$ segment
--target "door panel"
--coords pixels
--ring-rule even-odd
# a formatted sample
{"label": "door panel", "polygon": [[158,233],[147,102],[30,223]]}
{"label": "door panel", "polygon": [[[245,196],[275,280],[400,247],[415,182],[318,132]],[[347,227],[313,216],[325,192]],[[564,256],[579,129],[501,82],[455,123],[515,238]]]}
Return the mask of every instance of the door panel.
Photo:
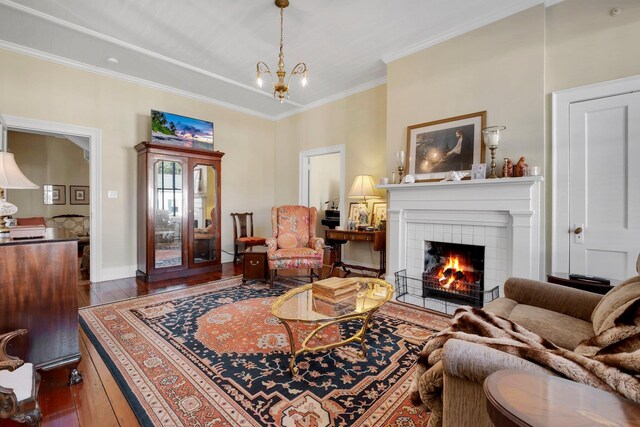
{"label": "door panel", "polygon": [[[570,104],[570,194],[569,199],[571,228],[568,232],[570,243],[570,272],[622,279],[635,275],[635,261],[640,251],[640,175],[638,166],[640,162],[640,94],[634,93]],[[578,227],[582,228],[583,233],[575,233]]]}

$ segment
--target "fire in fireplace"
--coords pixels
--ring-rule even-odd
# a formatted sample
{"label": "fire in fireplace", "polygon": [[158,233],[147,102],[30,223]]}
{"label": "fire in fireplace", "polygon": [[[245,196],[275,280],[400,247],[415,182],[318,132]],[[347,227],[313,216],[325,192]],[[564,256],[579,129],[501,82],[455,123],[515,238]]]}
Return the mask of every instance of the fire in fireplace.
{"label": "fire in fireplace", "polygon": [[430,297],[461,304],[469,304],[479,307],[483,305],[484,277],[484,246],[425,241],[424,252],[424,270],[422,276],[422,298]]}

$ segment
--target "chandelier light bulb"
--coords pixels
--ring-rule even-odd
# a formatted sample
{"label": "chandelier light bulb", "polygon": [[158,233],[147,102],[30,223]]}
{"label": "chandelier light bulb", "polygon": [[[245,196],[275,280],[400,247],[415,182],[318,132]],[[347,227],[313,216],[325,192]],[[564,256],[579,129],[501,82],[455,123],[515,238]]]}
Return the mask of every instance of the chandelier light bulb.
{"label": "chandelier light bulb", "polygon": [[307,74],[305,71],[304,73],[301,81],[302,87],[306,87],[307,83],[308,84]]}
{"label": "chandelier light bulb", "polygon": [[263,86],[263,81],[260,75],[258,73],[257,80],[257,84],[261,89]]}

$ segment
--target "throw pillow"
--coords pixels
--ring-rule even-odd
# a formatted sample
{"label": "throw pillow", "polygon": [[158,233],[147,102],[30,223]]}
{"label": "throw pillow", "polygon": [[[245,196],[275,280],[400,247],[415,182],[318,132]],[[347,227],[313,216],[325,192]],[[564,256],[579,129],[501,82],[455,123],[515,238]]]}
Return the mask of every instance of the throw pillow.
{"label": "throw pillow", "polygon": [[279,235],[277,239],[278,245],[279,248],[286,249],[293,248],[297,247],[297,239],[294,234],[290,233],[284,233]]}
{"label": "throw pillow", "polygon": [[595,334],[600,334],[605,330],[613,326],[615,319],[636,299],[640,297],[640,277],[636,276],[618,285],[606,294],[598,304],[592,314],[592,321]]}

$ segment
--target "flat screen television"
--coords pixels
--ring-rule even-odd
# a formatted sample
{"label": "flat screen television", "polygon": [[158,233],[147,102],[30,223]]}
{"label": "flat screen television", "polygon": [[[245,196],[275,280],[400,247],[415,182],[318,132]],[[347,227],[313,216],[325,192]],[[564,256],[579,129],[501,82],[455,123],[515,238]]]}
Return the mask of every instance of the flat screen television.
{"label": "flat screen television", "polygon": [[194,148],[203,150],[214,151],[213,134],[213,122],[192,118],[170,113],[155,110],[151,110],[151,140],[155,143]]}

